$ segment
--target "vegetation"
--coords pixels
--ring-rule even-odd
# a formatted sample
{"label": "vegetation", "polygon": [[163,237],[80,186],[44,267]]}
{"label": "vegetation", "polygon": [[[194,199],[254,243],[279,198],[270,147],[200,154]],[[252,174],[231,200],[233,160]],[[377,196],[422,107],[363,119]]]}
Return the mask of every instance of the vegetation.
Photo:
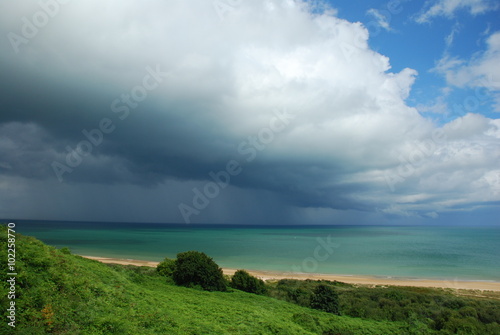
{"label": "vegetation", "polygon": [[[409,287],[374,287],[358,286],[339,282],[304,280],[290,280],[286,279],[268,285],[268,295],[275,298],[304,306],[312,306],[317,304],[318,298],[316,294],[319,287],[328,286],[338,294],[338,310],[342,315],[369,320],[392,322],[405,322],[407,326],[406,334],[500,334],[500,292],[495,292]],[[319,294],[320,301],[324,299],[325,294]]]}
{"label": "vegetation", "polygon": [[[58,250],[32,238],[16,234],[16,269],[17,273],[16,300],[16,327],[15,332],[5,321],[0,324],[0,334],[206,334],[418,334],[500,334],[500,294],[481,292],[482,297],[458,296],[455,291],[409,288],[366,288],[336,282],[287,280],[266,284],[268,296],[250,294],[231,287],[224,292],[216,291],[209,292],[175,285],[173,280],[165,280],[165,274],[169,275],[172,261],[165,261],[164,272],[153,268],[117,265],[107,265],[71,254],[67,248]],[[316,289],[321,284],[337,292],[341,316],[310,308]],[[0,298],[2,319],[6,321],[8,300],[4,293]],[[7,250],[6,230],[3,225],[0,231],[0,249]],[[2,292],[7,292],[7,272],[1,271]],[[7,264],[7,253],[2,252],[0,262]],[[175,266],[171,276],[179,269]],[[475,294],[465,290],[463,294]]]}
{"label": "vegetation", "polygon": [[333,287],[321,284],[315,288],[311,297],[311,301],[310,306],[315,309],[322,310],[326,312],[335,314],[340,316],[339,307],[339,301],[338,294]]}
{"label": "vegetation", "polygon": [[262,280],[250,275],[249,273],[244,270],[237,270],[233,276],[231,280],[231,287],[240,290],[250,293],[258,294],[262,294],[266,293],[265,283]]}
{"label": "vegetation", "polygon": [[189,287],[194,287],[198,286],[207,291],[226,291],[226,282],[224,278],[222,270],[212,259],[202,252],[193,251],[189,251],[178,254],[173,266],[173,271],[172,275],[174,282],[178,285]]}
{"label": "vegetation", "polygon": [[165,258],[164,260],[157,265],[156,269],[159,275],[166,277],[172,277],[175,269],[175,260],[173,259]]}

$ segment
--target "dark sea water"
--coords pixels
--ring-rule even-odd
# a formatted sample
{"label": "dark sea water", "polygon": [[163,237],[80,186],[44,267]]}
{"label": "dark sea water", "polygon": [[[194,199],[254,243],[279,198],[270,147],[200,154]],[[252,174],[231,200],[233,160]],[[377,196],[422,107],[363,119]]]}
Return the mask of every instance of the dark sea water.
{"label": "dark sea water", "polygon": [[82,255],[125,258],[159,261],[166,257],[174,258],[177,253],[190,250],[202,251],[209,255],[222,267],[241,268],[252,270],[271,270],[281,272],[309,272],[329,274],[362,275],[389,277],[500,281],[500,227],[389,226],[254,226],[220,225],[172,225],[133,223],[106,223],[18,221],[15,228],[20,233],[36,237],[48,244],[58,247],[69,247],[73,253]]}

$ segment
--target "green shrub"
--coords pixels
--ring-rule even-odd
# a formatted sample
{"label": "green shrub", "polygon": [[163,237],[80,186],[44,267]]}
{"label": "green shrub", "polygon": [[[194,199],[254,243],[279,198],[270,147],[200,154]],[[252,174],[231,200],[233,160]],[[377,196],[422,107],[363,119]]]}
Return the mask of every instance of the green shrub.
{"label": "green shrub", "polygon": [[189,287],[201,286],[202,289],[208,291],[226,291],[226,283],[224,279],[222,270],[212,259],[202,252],[192,251],[179,253],[175,262],[175,267],[173,273],[173,277],[174,281],[177,285]]}
{"label": "green shrub", "polygon": [[305,313],[297,313],[292,316],[292,321],[297,324],[299,325],[308,331],[316,333],[319,333],[320,328],[320,323],[318,318],[312,315]]}
{"label": "green shrub", "polygon": [[475,319],[476,319],[478,318],[478,314],[474,307],[469,306],[465,306],[467,307],[462,307],[459,311],[460,315],[463,317],[472,317]]}
{"label": "green shrub", "polygon": [[64,254],[71,254],[71,252],[69,248],[68,247],[64,247],[59,250],[59,251]]}
{"label": "green shrub", "polygon": [[167,258],[164,259],[164,260],[157,265],[156,269],[159,274],[163,276],[170,277],[172,276],[175,269],[175,260]]}
{"label": "green shrub", "polygon": [[311,308],[322,310],[326,312],[335,314],[340,316],[339,305],[339,300],[337,292],[329,286],[325,285],[318,285],[314,290],[313,295],[311,298]]}
{"label": "green shrub", "polygon": [[260,294],[264,294],[266,291],[265,283],[262,280],[250,275],[249,273],[244,270],[237,270],[233,276],[231,280],[231,287],[247,292],[251,293]]}

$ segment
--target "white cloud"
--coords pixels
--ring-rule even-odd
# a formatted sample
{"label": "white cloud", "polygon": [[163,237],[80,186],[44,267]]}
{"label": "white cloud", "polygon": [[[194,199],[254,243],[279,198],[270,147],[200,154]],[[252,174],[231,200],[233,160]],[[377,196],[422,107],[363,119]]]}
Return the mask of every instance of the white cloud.
{"label": "white cloud", "polygon": [[450,48],[453,44],[456,34],[458,34],[460,31],[460,26],[457,21],[457,23],[455,23],[450,33],[445,39],[445,43],[447,48]]}
{"label": "white cloud", "polygon": [[367,14],[373,16],[379,26],[387,31],[392,31],[392,29],[390,26],[389,18],[388,17],[383,15],[381,12],[376,9],[372,9],[374,8],[367,10]]}
{"label": "white cloud", "polygon": [[418,23],[423,23],[430,22],[434,17],[443,16],[450,18],[453,17],[458,10],[466,9],[471,15],[476,15],[481,14],[498,7],[498,4],[489,0],[438,0],[437,3],[429,1],[426,4],[427,9],[423,11],[420,15],[415,18]]}
{"label": "white cloud", "polygon": [[[500,67],[497,65],[500,64],[500,32],[495,32],[487,40],[486,51],[476,54],[471,60],[466,61],[447,55],[440,60],[434,69],[437,72],[443,74],[446,78],[448,84],[458,87],[462,87],[483,88],[489,91],[493,96],[496,101],[496,110],[500,112]],[[477,91],[478,95],[485,95],[486,93]]]}
{"label": "white cloud", "polygon": [[[401,163],[398,169],[394,169],[391,176],[395,181],[399,177],[399,183],[400,191],[396,190],[398,196],[394,199],[397,205],[393,205],[392,210],[409,211],[417,213],[436,211],[440,212],[452,210],[457,207],[462,209],[477,203],[499,201],[498,185],[494,184],[495,166],[500,162],[500,147],[498,136],[500,130],[498,120],[492,120],[477,114],[468,114],[463,117],[456,119],[443,127],[438,136],[429,135],[408,143],[398,152]],[[412,190],[411,195],[415,197],[422,196],[421,201],[404,201],[406,192],[402,190]]]}
{"label": "white cloud", "polygon": [[450,55],[449,54],[445,54],[442,58],[438,60],[436,65],[431,71],[440,73],[444,73],[450,70],[459,66],[463,65],[465,61],[458,59],[460,58],[454,57],[450,57]]}
{"label": "white cloud", "polygon": [[435,114],[446,115],[448,112],[448,104],[446,100],[447,96],[446,92],[436,98],[430,103],[426,104],[419,104],[416,106],[417,110],[421,113],[431,113]]}

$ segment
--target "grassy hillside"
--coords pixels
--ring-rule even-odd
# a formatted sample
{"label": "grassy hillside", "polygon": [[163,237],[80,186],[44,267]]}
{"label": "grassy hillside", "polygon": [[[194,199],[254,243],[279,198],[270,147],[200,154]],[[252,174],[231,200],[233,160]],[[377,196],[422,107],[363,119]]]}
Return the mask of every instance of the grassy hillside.
{"label": "grassy hillside", "polygon": [[[58,250],[30,237],[16,235],[16,260],[17,279],[16,306],[17,316],[15,333],[7,324],[7,307],[10,301],[5,293],[1,297],[3,320],[0,327],[0,334],[226,334],[451,334],[500,334],[500,328],[496,322],[500,317],[500,305],[497,300],[472,298],[465,300],[437,290],[405,289],[367,289],[339,283],[329,283],[337,289],[340,295],[342,317],[306,308],[308,293],[318,284],[312,281],[297,282],[285,281],[269,284],[268,296],[255,295],[231,289],[227,292],[207,292],[195,289],[175,286],[171,279],[159,275],[154,268],[112,265],[107,265],[71,254],[66,248]],[[482,321],[479,328],[464,326],[452,330],[445,324],[470,319],[467,325]],[[0,249],[7,250],[6,229],[4,225],[0,229]],[[0,274],[4,292],[8,290],[7,275],[4,269]],[[434,318],[444,322],[439,332],[431,328],[436,325]],[[2,251],[1,265],[7,264],[7,254]]]}
{"label": "grassy hillside", "polygon": [[[16,304],[17,310],[16,331],[12,332],[6,321],[8,300],[5,293],[1,297],[3,320],[0,330],[2,334],[113,334],[402,334],[404,325],[400,323],[379,322],[332,315],[268,297],[255,295],[234,290],[229,292],[207,292],[174,286],[150,268],[111,266],[70,254],[65,250],[57,250],[33,238],[17,235],[16,239],[17,259],[17,293]],[[2,227],[0,241],[2,250],[7,250],[6,229]],[[7,292],[6,272],[1,272],[2,292]],[[1,264],[7,264],[6,253],[2,252]]]}

